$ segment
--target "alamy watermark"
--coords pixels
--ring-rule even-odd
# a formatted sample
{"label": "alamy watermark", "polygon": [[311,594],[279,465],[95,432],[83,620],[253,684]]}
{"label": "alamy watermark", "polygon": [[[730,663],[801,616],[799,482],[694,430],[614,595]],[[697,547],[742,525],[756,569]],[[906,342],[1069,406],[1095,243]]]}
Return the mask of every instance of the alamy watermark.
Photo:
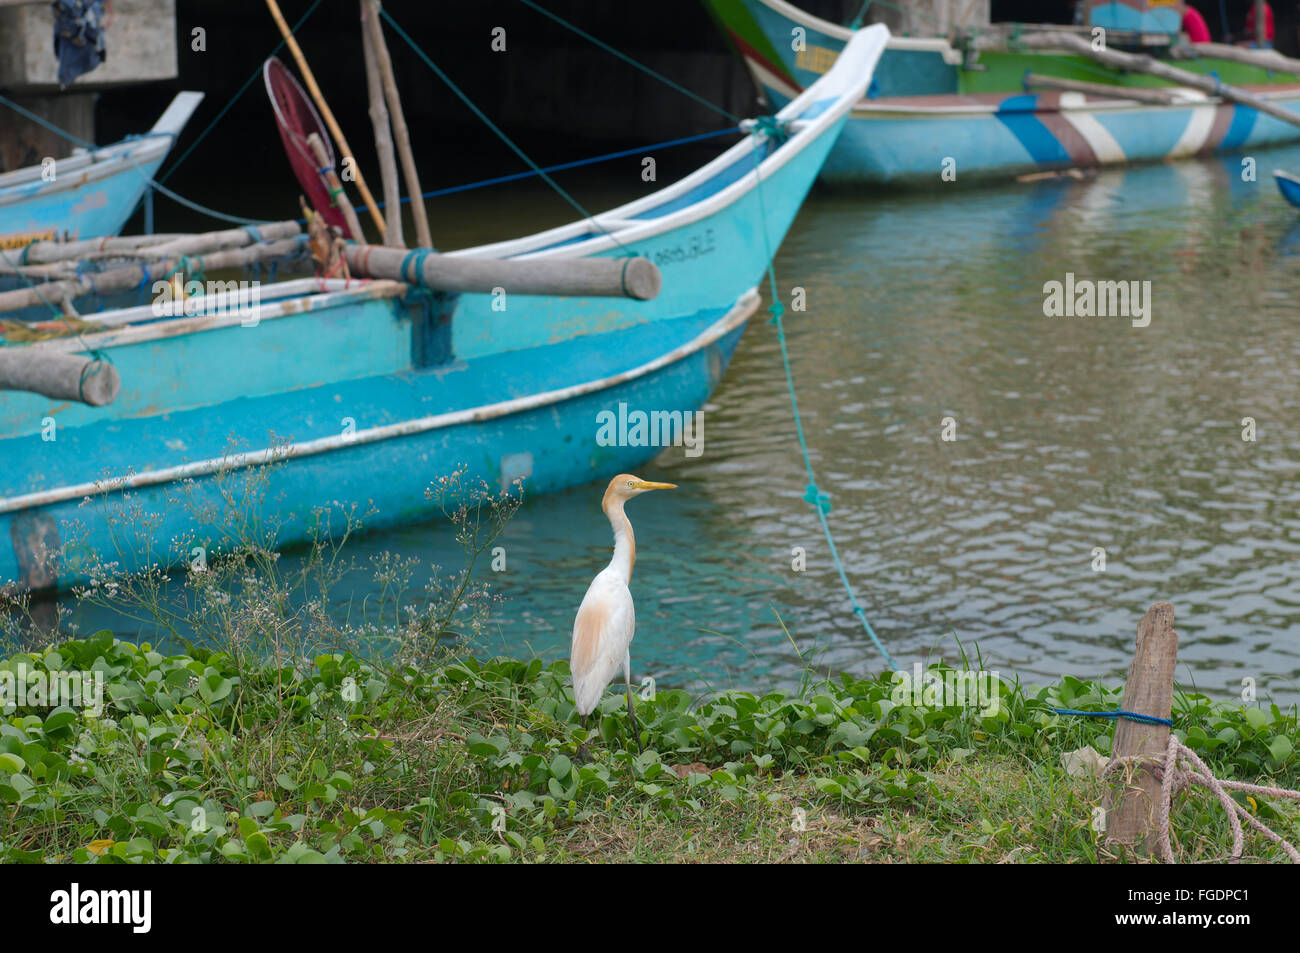
{"label": "alamy watermark", "polygon": [[152,311],[155,317],[191,317],[199,315],[233,314],[242,318],[241,324],[248,327],[256,326],[261,301],[259,281],[202,281],[192,280],[187,282],[160,280],[153,283]]}
{"label": "alamy watermark", "polygon": [[104,671],[83,671],[46,670],[28,667],[25,662],[19,662],[14,670],[0,669],[0,712],[11,707],[54,708],[62,706],[83,710],[89,717],[98,717],[103,713],[104,693]]}
{"label": "alamy watermark", "polygon": [[913,663],[912,671],[895,671],[892,675],[894,686],[890,698],[894,704],[930,708],[948,707],[977,708],[981,717],[990,717],[1000,712],[1000,671],[922,670],[921,662]]}
{"label": "alamy watermark", "polygon": [[1064,282],[1050,279],[1043,286],[1044,299],[1043,314],[1049,317],[1129,317],[1133,327],[1145,327],[1150,324],[1152,313],[1152,281],[1077,280],[1073,272],[1066,274]]}
{"label": "alamy watermark", "polygon": [[619,402],[617,411],[605,409],[596,414],[597,431],[596,442],[598,446],[641,447],[683,446],[687,457],[699,457],[703,452],[704,428],[703,413],[699,411],[655,411],[629,410],[626,402]]}

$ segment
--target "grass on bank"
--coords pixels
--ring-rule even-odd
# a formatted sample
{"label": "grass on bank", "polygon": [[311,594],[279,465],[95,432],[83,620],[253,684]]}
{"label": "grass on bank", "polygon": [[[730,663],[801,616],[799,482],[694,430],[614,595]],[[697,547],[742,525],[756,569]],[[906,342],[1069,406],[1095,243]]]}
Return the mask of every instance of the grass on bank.
{"label": "grass on bank", "polygon": [[[620,696],[611,693],[601,705],[593,763],[577,764],[572,756],[582,735],[569,694],[566,664],[468,658],[430,670],[382,671],[350,655],[320,655],[308,666],[236,665],[228,653],[202,651],[169,657],[103,634],[9,657],[5,670],[102,670],[111,706],[97,719],[68,708],[7,715],[0,727],[0,860],[11,862],[264,862],[295,863],[400,861],[883,861],[1092,862],[1130,859],[1101,844],[1092,822],[1106,790],[1102,781],[1066,775],[1060,755],[1089,743],[1105,754],[1111,727],[1050,714],[1050,706],[1116,707],[1118,693],[1070,678],[1033,693],[1003,682],[1000,712],[985,718],[967,708],[894,705],[891,679],[842,679],[793,697],[729,692],[695,706],[683,691],[662,691],[638,704],[647,751],[635,754]],[[1277,709],[1223,707],[1199,695],[1177,696],[1178,733],[1220,774],[1296,787],[1300,758],[1291,748],[1296,718]],[[1223,857],[1231,840],[1223,813],[1205,792],[1182,796],[1173,821],[1180,860],[1205,861]],[[1300,834],[1300,812],[1262,800],[1252,808],[1284,837]],[[1249,859],[1284,860],[1281,852],[1253,833],[1246,838]]]}
{"label": "grass on bank", "polygon": [[[177,577],[151,568],[123,575],[113,564],[91,566],[83,600],[112,608],[178,651],[120,641],[107,631],[83,638],[37,631],[26,599],[0,593],[0,641],[17,642],[0,664],[0,685],[36,684],[45,673],[90,671],[102,674],[106,705],[99,717],[68,706],[0,707],[0,861],[77,863],[539,861],[867,861],[1092,862],[1136,859],[1105,846],[1093,823],[1107,790],[1100,780],[1067,774],[1061,756],[1087,745],[1107,754],[1113,723],[1053,715],[1050,707],[1115,710],[1120,691],[1068,677],[1040,690],[1000,682],[998,711],[916,704],[887,677],[816,682],[810,674],[793,694],[732,692],[701,699],[667,689],[637,701],[646,753],[637,755],[619,693],[606,696],[592,726],[594,763],[577,764],[573,755],[584,737],[573,707],[566,663],[475,658],[469,650],[501,606],[473,572],[517,509],[518,496],[462,485],[460,473],[434,481],[428,495],[452,522],[465,562],[455,573],[430,568],[428,583],[416,587],[414,561],[384,554],[371,560],[372,596],[342,612],[335,591],[353,567],[343,546],[361,519],[356,512],[314,514],[313,543],[300,558],[285,561],[273,550],[277,529],[262,517],[269,468],[218,475],[221,503],[193,501],[196,524],[229,527],[228,545],[209,554],[195,538],[173,539],[174,554],[157,554],[157,518],[123,496],[120,565],[167,565],[183,555],[191,569]],[[1296,711],[1226,705],[1181,692],[1175,698],[1177,733],[1221,776],[1297,788],[1300,778]],[[1227,819],[1206,791],[1182,795],[1172,819],[1180,860],[1207,861],[1223,857],[1230,843]],[[1245,803],[1285,838],[1300,838],[1297,807],[1260,800]],[[1262,836],[1247,833],[1248,859],[1284,859]]]}

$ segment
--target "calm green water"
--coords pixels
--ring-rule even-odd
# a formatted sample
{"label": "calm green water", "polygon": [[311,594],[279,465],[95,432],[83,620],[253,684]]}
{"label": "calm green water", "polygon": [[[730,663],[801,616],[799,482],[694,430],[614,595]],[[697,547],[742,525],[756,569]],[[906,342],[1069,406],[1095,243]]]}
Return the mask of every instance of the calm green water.
{"label": "calm green water", "polygon": [[[1258,183],[1241,183],[1237,157],[1109,171],[1085,181],[1063,180],[930,195],[813,195],[775,261],[780,288],[805,287],[809,310],[787,318],[794,373],[820,487],[833,498],[832,526],[860,602],[900,664],[979,649],[987,667],[1035,681],[1059,675],[1123,676],[1140,614],[1155,600],[1175,603],[1181,642],[1179,678],[1220,696],[1237,692],[1246,676],[1280,699],[1295,700],[1300,664],[1300,212],[1284,205],[1268,173],[1274,166],[1300,169],[1300,148],[1260,154]],[[694,688],[765,688],[797,682],[803,664],[776,617],[821,670],[876,671],[884,664],[851,614],[809,504],[773,327],[760,318],[752,324],[705,416],[703,456],[668,450],[640,473],[683,488],[638,499],[628,510],[637,532],[635,677]],[[598,506],[603,485],[529,501],[504,536],[508,571],[490,575],[503,595],[498,632],[483,649],[564,658],[574,613],[589,580],[609,560],[610,530]],[[518,189],[476,205],[483,193],[432,207],[446,247],[521,233],[571,217],[538,193]],[[1069,272],[1080,278],[1151,281],[1152,321],[1143,329],[1120,317],[1045,317],[1043,285]],[[453,566],[457,552],[445,526],[428,525],[368,536],[353,555],[390,550]],[[791,571],[792,547],[807,550],[807,571]],[[591,209],[628,196],[582,194]],[[1243,442],[1241,419],[1257,420],[1257,441]],[[945,417],[955,419],[956,440],[940,440]],[[1106,571],[1092,568],[1097,547],[1106,550]]]}

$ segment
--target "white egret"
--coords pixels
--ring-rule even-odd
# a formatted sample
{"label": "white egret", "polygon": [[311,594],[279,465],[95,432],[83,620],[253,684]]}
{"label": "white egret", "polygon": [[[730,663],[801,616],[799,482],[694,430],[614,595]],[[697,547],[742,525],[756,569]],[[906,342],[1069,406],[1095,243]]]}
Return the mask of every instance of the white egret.
{"label": "white egret", "polygon": [[[624,504],[631,498],[652,490],[677,488],[674,484],[644,481],[634,475],[621,474],[611,479],[602,501],[602,508],[614,530],[614,553],[610,564],[593,579],[578,610],[572,634],[571,667],[575,702],[585,730],[587,719],[621,664],[623,670],[629,718],[638,749],[642,748],[634,710],[630,680],[630,646],[635,630],[634,604],[629,586],[636,555],[633,529],[624,511]],[[587,756],[584,743],[579,750],[579,756]]]}

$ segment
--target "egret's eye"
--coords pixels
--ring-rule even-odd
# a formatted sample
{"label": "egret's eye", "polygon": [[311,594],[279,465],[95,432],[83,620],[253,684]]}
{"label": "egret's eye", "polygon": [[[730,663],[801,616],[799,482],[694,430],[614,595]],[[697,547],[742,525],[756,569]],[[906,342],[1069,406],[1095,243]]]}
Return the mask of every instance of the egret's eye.
{"label": "egret's eye", "polygon": [[635,488],[636,484],[635,481],[628,481],[627,486],[630,488]]}

